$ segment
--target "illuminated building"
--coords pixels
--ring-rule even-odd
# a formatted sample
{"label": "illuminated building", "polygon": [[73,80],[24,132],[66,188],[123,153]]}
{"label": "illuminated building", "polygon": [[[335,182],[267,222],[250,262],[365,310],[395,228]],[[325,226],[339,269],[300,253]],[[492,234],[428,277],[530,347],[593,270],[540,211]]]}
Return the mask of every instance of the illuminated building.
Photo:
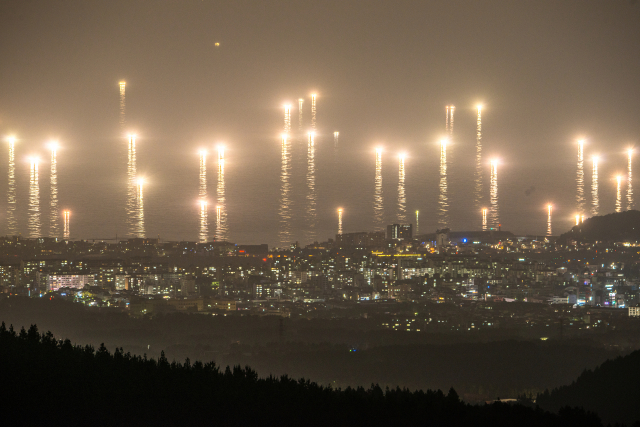
{"label": "illuminated building", "polygon": [[392,224],[387,226],[387,239],[392,240],[411,240],[413,236],[413,229],[412,224]]}

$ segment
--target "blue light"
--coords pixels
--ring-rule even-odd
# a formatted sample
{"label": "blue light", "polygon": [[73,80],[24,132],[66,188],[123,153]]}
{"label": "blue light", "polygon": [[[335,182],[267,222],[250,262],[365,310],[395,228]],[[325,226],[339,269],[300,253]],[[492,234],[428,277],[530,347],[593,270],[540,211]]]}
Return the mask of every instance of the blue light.
{"label": "blue light", "polygon": [[467,243],[467,238],[463,238],[462,241],[463,243]]}

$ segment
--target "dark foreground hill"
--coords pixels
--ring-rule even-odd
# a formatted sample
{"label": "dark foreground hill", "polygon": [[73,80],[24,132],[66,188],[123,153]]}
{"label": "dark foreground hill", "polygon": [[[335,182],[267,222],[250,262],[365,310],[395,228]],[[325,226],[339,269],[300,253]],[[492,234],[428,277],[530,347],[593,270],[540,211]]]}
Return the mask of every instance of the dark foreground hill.
{"label": "dark foreground hill", "polygon": [[39,334],[35,326],[17,333],[3,323],[0,329],[0,366],[2,370],[2,386],[0,392],[3,420],[11,420],[13,425],[175,425],[270,426],[316,425],[381,426],[397,425],[444,426],[601,426],[598,418],[581,410],[564,409],[557,415],[519,405],[498,404],[473,406],[462,403],[453,389],[447,394],[437,391],[382,390],[378,387],[334,390],[307,381],[281,377],[260,378],[249,368],[220,369],[213,363],[170,363],[162,356],[158,361],[128,354],[117,349],[112,355],[102,345],[97,351],[91,346],[74,346],[68,341],[56,341],[51,333]]}
{"label": "dark foreground hill", "polygon": [[597,241],[612,242],[635,242],[640,240],[640,211],[634,210],[630,210],[617,213],[612,213],[607,215],[588,218],[583,222],[575,226],[568,232],[561,235],[558,240],[559,243],[567,244],[573,240],[580,242],[593,242]]}
{"label": "dark foreground hill", "polygon": [[597,413],[605,423],[621,422],[630,425],[640,420],[640,349],[626,356],[607,361],[592,371],[586,370],[570,385],[554,389],[550,392],[546,391],[537,397],[537,403],[542,407],[548,410],[555,411],[564,406],[578,406]]}

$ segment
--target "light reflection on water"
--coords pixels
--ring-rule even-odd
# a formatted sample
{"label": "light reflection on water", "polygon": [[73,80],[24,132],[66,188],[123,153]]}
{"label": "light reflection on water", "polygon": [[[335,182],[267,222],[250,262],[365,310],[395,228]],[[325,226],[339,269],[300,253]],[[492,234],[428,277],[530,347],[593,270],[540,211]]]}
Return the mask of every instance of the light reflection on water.
{"label": "light reflection on water", "polygon": [[50,204],[49,227],[49,237],[59,237],[59,219],[58,198],[57,157],[56,148],[52,146],[51,153],[50,185]]}
{"label": "light reflection on water", "polygon": [[499,222],[499,216],[498,193],[498,183],[497,170],[498,164],[497,160],[492,160],[491,164],[490,187],[490,204],[491,208],[490,215],[490,226],[494,228],[498,226]]}
{"label": "light reflection on water", "polygon": [[225,174],[225,166],[224,151],[219,152],[218,161],[218,177],[217,186],[216,229],[216,239],[219,241],[224,241],[228,238],[227,234],[228,230],[227,225],[226,197]]}
{"label": "light reflection on water", "polygon": [[483,197],[482,193],[483,189],[482,170],[483,170],[482,163],[482,120],[481,116],[482,106],[477,106],[476,133],[476,145],[475,168],[475,206],[476,210],[480,209],[482,205]]}
{"label": "light reflection on water", "polygon": [[[216,209],[216,183],[199,179],[200,185],[195,185],[195,160],[191,154],[182,156],[178,149],[154,150],[155,143],[132,145],[127,172],[113,173],[114,162],[99,163],[89,167],[79,163],[67,168],[68,153],[57,164],[58,208],[72,208],[74,215],[74,237],[85,238],[122,236],[129,227],[123,204],[128,201],[129,186],[123,181],[140,176],[134,168],[151,173],[144,197],[144,229],[150,235],[160,234],[163,239],[200,240],[203,212],[196,213],[194,202],[206,193],[210,210],[209,238],[216,236],[217,215],[233,233],[225,237],[239,243],[285,244],[297,241],[303,244],[332,237],[336,229],[336,207],[343,207],[353,220],[344,231],[384,230],[385,226],[396,220],[402,204],[400,174],[395,160],[382,164],[382,153],[376,153],[375,167],[371,170],[372,140],[346,138],[340,142],[340,154],[335,161],[331,131],[316,137],[312,148],[307,144],[308,136],[295,131],[284,148],[271,139],[267,149],[259,149],[256,141],[237,141],[241,161],[224,166],[231,173],[217,177],[224,208]],[[462,136],[462,120],[459,114],[455,160],[451,158],[451,144],[441,148],[441,159],[424,149],[424,141],[406,146],[412,153],[412,161],[404,164],[404,208],[420,211],[420,233],[432,233],[440,226],[441,216],[446,215],[446,225],[454,230],[477,229],[481,210],[474,209],[475,179],[477,131],[476,110],[471,110],[471,122],[466,137]],[[556,200],[553,232],[560,234],[571,226],[568,213],[574,214],[576,165],[574,146],[570,145],[568,155],[549,166],[549,177],[535,182],[537,190],[531,197],[525,197],[522,191],[530,186],[539,170],[515,158],[509,168],[500,169],[500,197],[490,202],[491,188],[496,189],[497,179],[489,187],[489,178],[485,182],[481,208],[487,207],[486,227],[493,226],[493,205],[499,200],[499,217],[504,229],[516,232],[543,234],[548,228],[540,214],[540,207],[546,200]],[[13,184],[7,187],[6,223],[9,228],[11,207],[11,192],[18,188],[16,218],[25,219],[17,231],[28,235],[30,177],[26,167],[19,170]],[[585,176],[593,185],[587,189],[587,210],[597,209],[599,214],[614,211],[616,186],[609,185],[594,191],[599,182],[595,176]],[[82,149],[82,158],[116,156],[96,142],[84,147],[72,147],[73,154]],[[610,170],[605,163],[594,167],[595,174],[615,175],[612,168],[619,167],[623,179],[628,179],[628,158],[620,156]],[[487,153],[490,130],[485,127],[482,135],[483,161],[487,162]],[[42,230],[47,235],[49,200],[43,200]],[[98,186],[81,185],[82,177],[91,176],[95,168]],[[621,182],[621,209],[627,209],[626,190]],[[281,110],[277,109],[275,129],[281,131]],[[280,226],[287,216],[291,219],[285,231]],[[17,143],[14,154],[19,158],[23,147]],[[119,164],[122,170],[127,161],[122,158]],[[9,145],[8,164],[13,161]],[[169,145],[169,139],[156,144]],[[283,231],[291,237],[282,238]],[[386,149],[397,150],[391,144]],[[371,172],[375,181],[371,187]]]}
{"label": "light reflection on water", "polygon": [[141,177],[137,182],[136,200],[135,219],[135,232],[134,230],[135,237],[142,238],[146,237],[145,231],[144,210],[144,200],[143,193],[144,185],[144,181]]}
{"label": "light reflection on water", "polygon": [[29,198],[29,209],[28,223],[29,237],[36,238],[41,236],[40,206],[39,201],[39,189],[38,166],[38,159],[31,159],[30,166],[30,175]]}
{"label": "light reflection on water", "polygon": [[579,214],[583,214],[585,209],[584,181],[584,141],[580,140],[578,143],[577,170],[576,182],[577,184],[576,203],[576,207]]}
{"label": "light reflection on water", "polygon": [[591,215],[594,216],[598,215],[599,211],[599,200],[598,177],[598,156],[593,156],[592,179],[591,187],[592,193],[592,202]]}
{"label": "light reflection on water", "polygon": [[627,210],[633,209],[633,199],[632,176],[632,156],[633,150],[629,149],[628,152],[628,156],[627,179],[627,191],[626,195],[627,203]]}
{"label": "light reflection on water", "polygon": [[17,204],[16,199],[16,188],[15,165],[15,142],[12,138],[9,142],[8,182],[7,199],[7,230],[9,235],[18,235],[18,229],[16,217],[16,208]]}
{"label": "light reflection on water", "polygon": [[199,237],[199,241],[202,243],[206,243],[209,239],[208,222],[208,204],[206,200],[200,200],[200,220]]}
{"label": "light reflection on water", "polygon": [[207,209],[208,209],[207,196],[207,174],[206,161],[207,153],[203,149],[199,154],[200,165],[199,168],[199,185],[198,194],[200,201],[200,216],[199,237],[199,241],[202,243],[207,242],[209,239]]}
{"label": "light reflection on water", "polygon": [[406,223],[406,205],[405,182],[405,159],[403,154],[399,158],[399,167],[398,190],[398,213],[397,217],[398,223],[402,224]]}
{"label": "light reflection on water", "polygon": [[446,139],[441,141],[440,164],[440,176],[439,191],[440,189],[439,198],[439,219],[438,224],[440,228],[444,228],[448,227],[449,221],[449,206],[447,190],[447,143]]}
{"label": "light reflection on water", "polygon": [[374,230],[377,231],[384,230],[383,217],[384,213],[383,204],[382,170],[382,151],[379,147],[376,151],[375,178],[374,176],[374,202],[373,206],[374,214]]}
{"label": "light reflection on water", "polygon": [[63,214],[63,219],[64,223],[63,234],[64,239],[68,240],[70,236],[70,211],[66,210],[65,210]]}
{"label": "light reflection on water", "polygon": [[[316,193],[315,148],[315,133],[310,131],[309,135],[307,151],[307,173],[306,177],[307,185],[307,206],[306,217],[307,227],[305,235],[307,242],[314,242],[317,238],[316,230],[317,222],[316,211],[317,197]],[[313,105],[315,105],[315,94],[312,99]]]}
{"label": "light reflection on water", "polygon": [[129,135],[128,140],[128,152],[127,175],[128,180],[127,183],[127,199],[126,204],[127,224],[128,234],[131,238],[136,236],[136,229],[137,213],[136,211],[137,197],[136,193],[137,189],[137,185],[136,181],[137,177],[136,156],[136,135]]}
{"label": "light reflection on water", "polygon": [[279,219],[280,223],[279,236],[280,245],[284,247],[292,242],[291,223],[292,218],[291,211],[291,184],[290,180],[291,172],[291,144],[287,135],[283,134],[281,144],[281,167],[280,176],[281,184],[279,210]]}

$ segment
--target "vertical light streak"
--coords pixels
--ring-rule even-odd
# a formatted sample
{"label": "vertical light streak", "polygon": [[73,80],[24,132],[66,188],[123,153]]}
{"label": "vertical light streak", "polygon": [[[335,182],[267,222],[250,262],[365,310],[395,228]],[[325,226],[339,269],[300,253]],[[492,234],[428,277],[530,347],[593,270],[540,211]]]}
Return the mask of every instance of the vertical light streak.
{"label": "vertical light streak", "polygon": [[121,130],[124,130],[125,122],[125,92],[126,82],[124,81],[120,81],[119,84],[120,95],[119,122]]}
{"label": "vertical light streak", "polygon": [[206,159],[207,151],[201,150],[199,154],[200,155],[199,178],[199,196],[201,200],[206,199],[207,195],[207,178],[206,163]]}
{"label": "vertical light streak", "polygon": [[303,116],[303,105],[304,99],[300,98],[298,101],[299,107],[298,122],[299,120],[299,130],[303,129],[302,128]]}
{"label": "vertical light streak", "polygon": [[136,229],[137,215],[137,184],[136,147],[136,134],[130,134],[128,138],[128,158],[127,175],[128,179],[127,198],[126,210],[127,216],[128,235],[131,237],[136,237],[137,233]]}
{"label": "vertical light streak", "polygon": [[70,236],[70,211],[66,209],[63,213],[63,239],[68,240]]}
{"label": "vertical light streak", "polygon": [[227,223],[226,200],[225,173],[224,166],[225,168],[224,147],[219,147],[218,152],[218,170],[217,193],[217,210],[216,233],[216,237],[218,241],[226,241],[227,237]]}
{"label": "vertical light streak", "polygon": [[143,195],[144,179],[140,177],[137,181],[136,202],[136,215],[135,232],[135,236],[139,238],[145,238],[144,208],[144,200]]}
{"label": "vertical light streak", "polygon": [[477,105],[477,118],[476,141],[476,153],[475,176],[475,206],[478,210],[482,204],[482,189],[483,185],[482,174],[483,167],[482,166],[482,121],[481,117],[482,105]]}
{"label": "vertical light streak", "polygon": [[454,118],[455,106],[451,105],[453,106],[450,106],[450,114],[449,129],[450,139],[453,135],[454,127]]}
{"label": "vertical light streak", "polygon": [[338,234],[341,235],[343,234],[343,212],[342,208],[339,208],[338,211]]}
{"label": "vertical light streak", "polygon": [[446,153],[447,140],[443,139],[441,142],[440,165],[439,202],[439,224],[440,228],[446,228],[448,225],[448,206],[447,183],[447,151]]}
{"label": "vertical light streak", "polygon": [[40,160],[36,158],[32,158],[30,162],[30,179],[29,202],[28,212],[29,211],[28,223],[29,237],[34,238],[40,237],[41,233],[40,213],[39,196],[38,162]]}
{"label": "vertical light streak", "polygon": [[622,193],[621,188],[622,176],[617,176],[617,194],[616,199],[615,212],[621,212],[622,208]]}
{"label": "vertical light streak", "polygon": [[314,131],[316,130],[316,104],[317,94],[312,94],[311,97],[311,126]]}
{"label": "vertical light streak", "polygon": [[219,233],[221,229],[222,219],[222,208],[219,204],[216,207],[216,235],[217,240],[220,240]]}
{"label": "vertical light streak", "polygon": [[399,156],[399,166],[398,189],[398,214],[397,219],[400,224],[406,223],[406,206],[405,183],[405,159],[404,154]]}
{"label": "vertical light streak", "polygon": [[339,133],[340,132],[336,131],[333,133],[334,139],[334,148],[336,148],[338,147],[339,139]]}
{"label": "vertical light streak", "polygon": [[482,211],[482,231],[487,231],[487,208],[483,208]]}
{"label": "vertical light streak", "polygon": [[291,159],[290,144],[286,134],[282,134],[281,151],[281,188],[279,209],[280,223],[280,231],[279,229],[280,242],[283,246],[291,243],[292,238],[291,227],[291,221],[292,217],[291,212],[291,198],[290,194],[291,190],[291,184],[290,180],[291,174]]}
{"label": "vertical light streak", "polygon": [[50,203],[49,226],[49,237],[59,237],[59,221],[58,198],[57,175],[57,144],[52,142],[50,145],[51,151],[50,181]]}
{"label": "vertical light streak", "polygon": [[200,226],[199,239],[201,243],[207,242],[209,237],[208,230],[208,221],[207,190],[207,180],[206,159],[207,153],[205,150],[201,150],[199,154],[200,155],[199,178],[199,187],[200,209]]}
{"label": "vertical light streak", "polygon": [[580,216],[581,215],[577,214],[575,216],[576,221],[576,225],[579,225],[580,223]]}
{"label": "vertical light streak", "polygon": [[446,106],[446,111],[445,126],[445,130],[448,135],[449,132],[449,125],[450,111],[450,107],[448,106]]}
{"label": "vertical light streak", "polygon": [[373,206],[374,210],[374,230],[378,231],[383,230],[383,204],[382,181],[382,176],[381,172],[382,168],[382,149],[377,147],[376,152],[375,174],[374,183],[374,202]]}
{"label": "vertical light streak", "polygon": [[576,180],[577,185],[576,202],[578,213],[582,214],[584,211],[584,205],[585,201],[584,192],[584,140],[579,140],[578,143],[577,173]]}
{"label": "vertical light streak", "polygon": [[416,224],[415,235],[417,236],[419,232],[419,212],[417,209],[415,213],[416,215]]}
{"label": "vertical light streak", "polygon": [[208,222],[208,204],[206,200],[200,200],[200,224],[199,239],[200,243],[205,243],[209,240]]}
{"label": "vertical light streak", "polygon": [[16,209],[16,190],[15,167],[15,137],[8,137],[9,147],[8,179],[7,200],[7,229],[9,235],[16,235],[18,232],[17,228]]}
{"label": "vertical light streak", "polygon": [[499,216],[498,193],[498,179],[497,175],[498,161],[494,159],[491,162],[490,189],[490,205],[491,209],[490,214],[490,219],[491,227],[496,227],[499,223]]}
{"label": "vertical light streak", "polygon": [[547,225],[547,235],[550,236],[552,235],[552,205],[550,204],[547,205],[548,210]]}
{"label": "vertical light streak", "polygon": [[593,156],[592,177],[591,189],[592,197],[592,205],[591,212],[592,216],[598,215],[599,209],[599,201],[598,178],[598,156]]}
{"label": "vertical light streak", "polygon": [[314,242],[316,239],[316,203],[315,168],[315,146],[314,142],[315,132],[309,132],[307,160],[307,226],[306,235],[307,241]]}
{"label": "vertical light streak", "polygon": [[284,108],[284,132],[288,134],[291,130],[291,105],[285,105]]}
{"label": "vertical light streak", "polygon": [[627,203],[627,210],[633,209],[633,199],[632,176],[632,159],[633,149],[628,149],[628,160],[627,191],[626,195]]}

